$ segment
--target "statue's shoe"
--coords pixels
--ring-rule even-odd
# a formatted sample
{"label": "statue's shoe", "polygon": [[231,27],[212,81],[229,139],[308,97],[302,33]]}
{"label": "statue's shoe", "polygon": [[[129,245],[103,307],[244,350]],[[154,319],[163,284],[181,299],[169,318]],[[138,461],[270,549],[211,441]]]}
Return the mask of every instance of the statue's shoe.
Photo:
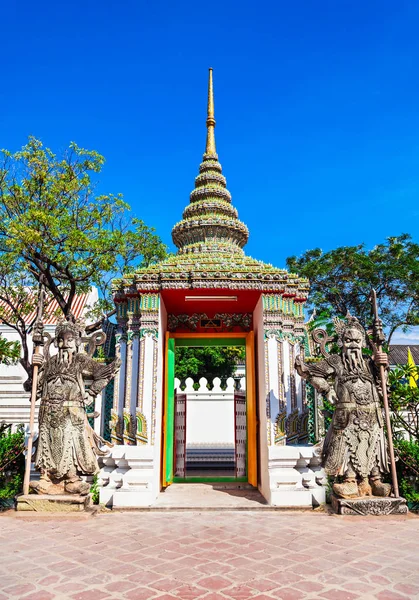
{"label": "statue's shoe", "polygon": [[391,484],[387,483],[383,483],[382,481],[378,479],[379,480],[372,480],[371,482],[372,492],[374,496],[387,497],[390,495],[391,491]]}
{"label": "statue's shoe", "polygon": [[29,485],[30,489],[34,491],[38,494],[49,494],[54,485],[52,482],[44,479],[40,479],[39,481],[31,481]]}
{"label": "statue's shoe", "polygon": [[359,497],[358,485],[357,485],[356,481],[351,482],[347,482],[339,483],[334,483],[332,488],[335,495],[340,498],[354,498]]}
{"label": "statue's shoe", "polygon": [[372,496],[373,494],[372,489],[368,481],[368,479],[362,479],[358,485],[358,490],[359,496],[363,497],[368,496]]}
{"label": "statue's shoe", "polygon": [[66,482],[65,485],[65,491],[66,493],[83,495],[87,495],[90,491],[90,485],[87,483],[80,480],[72,482]]}

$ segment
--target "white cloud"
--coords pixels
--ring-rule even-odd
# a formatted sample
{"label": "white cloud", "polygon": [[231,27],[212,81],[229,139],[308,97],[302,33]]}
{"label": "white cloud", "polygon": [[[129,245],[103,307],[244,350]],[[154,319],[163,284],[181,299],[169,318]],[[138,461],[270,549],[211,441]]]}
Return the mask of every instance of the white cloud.
{"label": "white cloud", "polygon": [[407,345],[412,344],[412,345],[417,344],[419,345],[419,327],[414,327],[407,333],[403,333],[401,330],[396,332],[392,337],[391,344],[403,344]]}

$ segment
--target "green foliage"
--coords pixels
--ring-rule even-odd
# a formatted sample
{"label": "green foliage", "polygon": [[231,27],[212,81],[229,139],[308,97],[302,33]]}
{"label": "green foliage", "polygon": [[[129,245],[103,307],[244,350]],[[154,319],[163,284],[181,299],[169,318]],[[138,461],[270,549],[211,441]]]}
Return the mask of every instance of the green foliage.
{"label": "green foliage", "polygon": [[0,364],[4,364],[9,365],[15,363],[19,360],[20,356],[20,344],[16,341],[7,341],[0,333]]}
{"label": "green foliage", "polygon": [[326,432],[329,426],[330,426],[335,408],[335,405],[330,402],[325,396],[322,396],[323,404],[323,408],[324,424]]}
{"label": "green foliage", "polygon": [[419,441],[419,388],[416,386],[411,387],[409,384],[409,377],[419,375],[419,368],[406,365],[398,365],[395,369],[389,371],[388,382],[390,388],[389,401],[392,418],[392,426],[393,432],[396,437],[403,438],[407,435],[409,439]]}
{"label": "green foliage", "polygon": [[344,316],[349,312],[358,318],[366,328],[371,322],[371,306],[369,300],[371,289],[376,288],[379,313],[385,328],[389,329],[388,344],[394,331],[400,327],[406,332],[411,326],[419,325],[419,245],[413,242],[408,234],[397,237],[388,237],[385,243],[379,244],[369,251],[364,244],[338,248],[327,253],[318,248],[306,252],[300,257],[292,256],[287,258],[287,265],[290,270],[310,279],[310,291],[309,302],[323,317]]}
{"label": "green foliage", "polygon": [[24,453],[25,446],[24,443],[24,431],[23,426],[19,427],[17,431],[12,434],[10,426],[4,425],[0,425],[0,499],[2,500],[14,497],[22,488],[25,464]]}
{"label": "green foliage", "polygon": [[188,377],[193,377],[196,382],[199,378],[204,377],[211,383],[214,378],[218,377],[224,382],[227,378],[232,376],[237,366],[237,361],[245,359],[245,351],[244,347],[177,347],[175,355],[175,376],[182,381]]}
{"label": "green foliage", "polygon": [[[23,262],[26,270],[37,280],[44,274],[47,287],[58,301],[65,315],[69,313],[74,292],[89,289],[92,284],[101,286],[105,275],[123,272],[128,266],[148,264],[165,256],[166,250],[154,232],[138,219],[128,219],[127,214],[129,207],[120,194],[102,194],[95,197],[92,176],[101,172],[105,159],[99,153],[81,148],[72,142],[62,157],[58,157],[38,139],[30,137],[27,144],[15,155],[3,149],[3,160],[0,166],[0,251],[10,260]],[[65,299],[64,292],[69,294],[70,298]]]}
{"label": "green foliage", "polygon": [[98,476],[96,473],[93,477],[93,479],[92,484],[90,490],[91,495],[93,504],[99,504],[99,491]]}
{"label": "green foliage", "polygon": [[411,510],[419,511],[419,442],[396,439],[394,444],[396,454],[398,458],[397,465],[397,469],[400,492],[401,496],[405,497]]}
{"label": "green foliage", "polygon": [[104,166],[104,157],[94,151],[83,149],[73,142],[61,156],[57,156],[38,139],[30,136],[28,142],[19,152],[13,154],[5,149],[0,152],[0,297],[7,307],[0,309],[0,321],[14,328],[21,337],[23,354],[21,362],[30,376],[31,372],[26,343],[32,324],[26,322],[37,301],[36,295],[28,296],[28,290],[37,288],[38,282],[42,279],[48,291],[47,301],[53,298],[57,301],[61,314],[69,316],[75,294],[89,291],[93,285],[100,289],[100,300],[91,310],[90,316],[99,319],[114,309],[111,291],[111,280],[130,269],[149,265],[166,257],[166,248],[153,229],[129,215],[129,206],[120,194],[107,194],[95,195],[95,180]]}
{"label": "green foliage", "polygon": [[396,369],[390,371],[388,381],[390,390],[389,401],[395,452],[397,459],[397,466],[400,494],[407,499],[410,510],[419,511],[419,387],[409,385],[409,377],[417,377],[419,373],[419,368],[407,365],[397,365]]}

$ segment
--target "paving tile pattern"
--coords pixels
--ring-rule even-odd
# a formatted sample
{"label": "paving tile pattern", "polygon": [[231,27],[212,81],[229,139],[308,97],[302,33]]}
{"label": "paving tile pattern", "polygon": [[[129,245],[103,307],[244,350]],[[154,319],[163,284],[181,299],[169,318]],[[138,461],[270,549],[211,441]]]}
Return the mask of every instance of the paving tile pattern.
{"label": "paving tile pattern", "polygon": [[103,513],[94,518],[64,518],[56,516],[47,518],[0,516],[0,599],[52,600],[57,599],[88,600],[122,599],[131,600],[174,600],[271,599],[296,600],[307,598],[338,600],[372,599],[385,600],[405,600],[419,597],[419,518],[413,515],[393,517],[342,517],[320,513],[247,511],[217,512],[162,512]]}

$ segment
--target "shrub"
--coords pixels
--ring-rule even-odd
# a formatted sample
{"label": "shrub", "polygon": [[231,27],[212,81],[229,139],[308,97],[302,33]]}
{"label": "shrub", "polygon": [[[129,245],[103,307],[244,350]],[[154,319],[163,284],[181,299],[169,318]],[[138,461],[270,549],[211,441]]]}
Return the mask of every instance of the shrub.
{"label": "shrub", "polygon": [[415,511],[419,511],[419,444],[412,441],[396,439],[394,442],[396,454],[398,458],[397,465],[397,471],[401,496],[405,498],[408,502],[409,509]]}
{"label": "shrub", "polygon": [[99,504],[99,493],[98,476],[96,473],[93,477],[93,479],[92,484],[90,490],[91,495],[93,504],[95,504],[95,505]]}
{"label": "shrub", "polygon": [[10,425],[0,425],[0,500],[6,500],[12,498],[21,491],[23,482],[25,464],[24,449],[25,451],[24,429],[22,425],[13,433]]}

